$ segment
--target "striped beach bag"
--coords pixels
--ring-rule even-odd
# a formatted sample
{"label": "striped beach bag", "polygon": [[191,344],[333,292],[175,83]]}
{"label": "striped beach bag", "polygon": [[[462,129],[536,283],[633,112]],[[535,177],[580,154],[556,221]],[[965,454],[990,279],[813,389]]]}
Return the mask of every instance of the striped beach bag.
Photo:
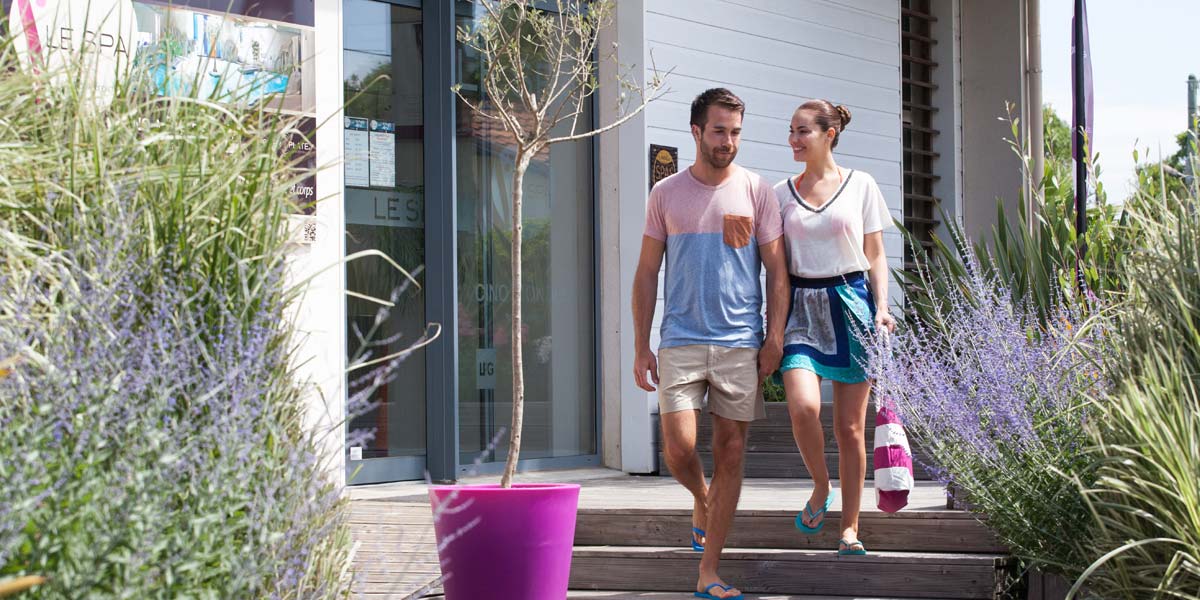
{"label": "striped beach bag", "polygon": [[909,493],[914,486],[912,453],[901,420],[894,410],[890,400],[881,399],[876,417],[875,441],[873,461],[874,477],[878,508],[884,512],[894,513],[907,505]]}

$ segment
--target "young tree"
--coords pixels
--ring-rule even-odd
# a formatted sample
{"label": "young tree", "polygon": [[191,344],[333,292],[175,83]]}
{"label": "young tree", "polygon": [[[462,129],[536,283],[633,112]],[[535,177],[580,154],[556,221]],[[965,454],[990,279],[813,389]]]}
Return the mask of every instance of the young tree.
{"label": "young tree", "polygon": [[[597,57],[598,35],[612,22],[615,0],[555,0],[556,12],[540,10],[526,0],[477,0],[481,15],[471,28],[459,27],[458,38],[463,45],[479,53],[483,68],[481,76],[482,96],[477,103],[463,95],[460,84],[452,89],[479,117],[498,123],[514,137],[516,148],[511,186],[512,214],[511,258],[512,262],[511,313],[513,412],[508,456],[501,483],[502,487],[510,488],[519,456],[523,423],[524,387],[522,313],[522,181],[533,157],[551,144],[585,139],[617,127],[642,111],[648,103],[661,95],[663,78],[656,71],[646,84],[639,83],[629,69],[621,70],[611,85],[621,86],[621,102],[616,119],[593,130],[590,122],[581,122],[588,100],[598,89],[597,61],[615,59],[615,45],[604,57]],[[568,133],[553,133],[561,125],[569,125]]]}

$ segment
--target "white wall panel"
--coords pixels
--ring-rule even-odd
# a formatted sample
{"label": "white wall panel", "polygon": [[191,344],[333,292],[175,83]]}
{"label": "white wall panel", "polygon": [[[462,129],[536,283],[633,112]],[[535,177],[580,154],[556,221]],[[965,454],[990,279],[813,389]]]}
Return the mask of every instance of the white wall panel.
{"label": "white wall panel", "polygon": [[831,30],[853,33],[883,39],[889,39],[893,36],[897,21],[897,3],[891,0],[885,0],[877,3],[859,2],[841,3],[824,0],[729,0],[729,3],[778,16],[786,17],[793,20],[814,23]]}
{"label": "white wall panel", "polygon": [[645,46],[647,65],[652,60],[660,71],[672,70],[668,83],[671,92],[646,110],[646,142],[677,147],[682,168],[696,159],[688,122],[691,100],[707,87],[728,87],[747,103],[738,163],[773,182],[800,171],[803,166],[794,162],[785,138],[794,108],[808,98],[824,98],[847,106],[854,116],[834,153],[840,165],[870,172],[879,183],[891,210],[898,215],[903,208],[899,0],[645,0]]}

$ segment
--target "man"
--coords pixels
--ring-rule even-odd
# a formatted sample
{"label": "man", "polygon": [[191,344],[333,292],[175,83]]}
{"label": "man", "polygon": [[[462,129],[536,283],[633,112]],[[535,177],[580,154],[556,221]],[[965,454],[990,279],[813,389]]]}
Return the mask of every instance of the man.
{"label": "man", "polygon": [[[701,93],[691,105],[691,130],[696,146],[696,161],[690,167],[659,182],[650,193],[643,244],[634,283],[632,304],[635,329],[635,378],[640,388],[658,392],[665,457],[673,476],[694,495],[693,548],[703,551],[696,590],[709,598],[732,599],[743,597],[717,575],[720,558],[740,495],[745,445],[750,421],[765,417],[760,383],[779,366],[789,291],[780,212],[771,187],[759,176],[733,164],[740,140],[745,103],[727,89],[715,88]],[[706,392],[713,421],[714,475],[708,487],[695,446],[698,418]],[[656,304],[658,274],[665,254],[667,262],[659,353],[657,359],[648,344]],[[763,340],[760,261],[767,273],[769,330]]]}

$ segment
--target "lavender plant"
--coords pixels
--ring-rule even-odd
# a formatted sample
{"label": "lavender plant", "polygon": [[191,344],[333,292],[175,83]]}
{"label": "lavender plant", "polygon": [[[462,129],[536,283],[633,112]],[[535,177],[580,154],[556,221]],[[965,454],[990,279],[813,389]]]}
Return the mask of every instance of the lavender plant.
{"label": "lavender plant", "polygon": [[305,390],[294,369],[293,338],[287,315],[298,291],[285,283],[290,186],[301,174],[279,149],[290,120],[264,109],[238,113],[199,98],[159,98],[121,87],[109,107],[95,110],[73,87],[51,85],[51,73],[25,73],[15,62],[9,47],[0,43],[0,174],[0,363],[8,373],[0,382],[0,576],[44,575],[48,581],[26,594],[35,598],[335,598],[348,596],[350,540],[343,497],[318,453],[323,433],[304,428]]}
{"label": "lavender plant", "polygon": [[[339,539],[345,529],[341,495],[316,456],[314,435],[301,428],[299,390],[290,367],[281,304],[277,301],[248,316],[196,304],[197,295],[153,263],[125,264],[115,269],[81,270],[80,263],[110,264],[107,245],[90,243],[39,263],[35,269],[0,279],[0,355],[14,359],[9,377],[0,382],[0,479],[21,484],[0,488],[0,573],[50,575],[34,597],[338,597],[347,584],[328,570],[346,550]],[[161,283],[148,292],[141,285],[152,272]],[[220,288],[203,291],[207,299],[231,297]],[[278,281],[279,272],[265,274],[264,281]],[[208,324],[215,313],[220,325]]]}
{"label": "lavender plant", "polygon": [[[1079,334],[1080,313],[1061,301],[1048,308],[1046,326],[1039,319],[1039,309],[1027,302],[1014,301],[1004,282],[987,275],[968,248],[964,263],[967,271],[961,285],[939,292],[945,302],[930,307],[939,327],[928,327],[918,321],[894,334],[868,340],[870,366],[881,401],[892,400],[918,446],[928,453],[928,469],[956,490],[956,497],[982,518],[1015,553],[1048,572],[1077,575],[1089,561],[1075,540],[1087,531],[1088,516],[1074,479],[1090,480],[1091,455],[1085,426],[1090,415],[1083,397],[1108,385],[1098,366],[1097,329]],[[921,270],[917,281],[932,287],[928,270]]]}

